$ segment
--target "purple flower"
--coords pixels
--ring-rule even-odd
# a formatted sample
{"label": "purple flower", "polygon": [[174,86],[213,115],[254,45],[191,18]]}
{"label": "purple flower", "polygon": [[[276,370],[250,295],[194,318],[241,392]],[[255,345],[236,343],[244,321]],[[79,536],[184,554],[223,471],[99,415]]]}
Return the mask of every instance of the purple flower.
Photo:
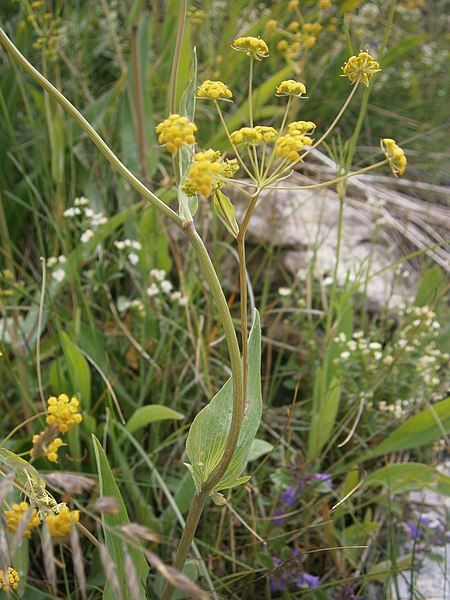
{"label": "purple flower", "polygon": [[311,588],[316,588],[319,586],[320,582],[320,578],[319,576],[315,576],[306,572],[301,573],[295,582],[299,585],[306,585]]}
{"label": "purple flower", "polygon": [[281,492],[280,497],[280,502],[285,505],[288,506],[294,506],[297,502],[297,491],[296,487],[292,486],[290,486]]}
{"label": "purple flower", "polygon": [[410,537],[413,541],[423,536],[425,529],[431,524],[431,519],[424,517],[419,517],[414,521],[409,521],[406,525],[409,531]]}
{"label": "purple flower", "polygon": [[325,483],[331,488],[333,487],[332,476],[332,474],[328,473],[317,473],[312,475],[313,478],[320,482],[324,482]]}
{"label": "purple flower", "polygon": [[[287,578],[286,574],[279,570],[273,573],[271,577],[270,584],[270,588],[273,593],[285,590],[287,585]],[[279,567],[282,562],[280,558],[276,557],[271,557],[274,564],[275,568]]]}
{"label": "purple flower", "polygon": [[279,516],[285,514],[285,510],[281,507],[277,507],[274,511],[272,516],[272,520],[276,526],[283,526],[284,524],[284,517]]}

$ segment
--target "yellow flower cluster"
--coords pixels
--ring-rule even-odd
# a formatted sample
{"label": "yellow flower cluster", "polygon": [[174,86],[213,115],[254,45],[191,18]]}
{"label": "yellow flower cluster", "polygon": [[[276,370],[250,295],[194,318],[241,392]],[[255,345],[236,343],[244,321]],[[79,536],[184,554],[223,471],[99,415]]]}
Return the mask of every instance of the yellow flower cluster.
{"label": "yellow flower cluster", "polygon": [[58,451],[61,446],[65,445],[60,437],[53,438],[53,433],[51,429],[47,429],[39,434],[37,434],[32,437],[33,447],[30,451],[30,456],[33,458],[43,455],[51,462],[58,462]]}
{"label": "yellow flower cluster", "polygon": [[288,125],[288,133],[298,132],[300,134],[313,133],[316,128],[316,123],[309,121],[295,121]]}
{"label": "yellow flower cluster", "polygon": [[276,90],[276,96],[301,96],[302,94],[306,94],[306,87],[303,83],[292,80],[283,80],[278,86]]}
{"label": "yellow flower cluster", "polygon": [[295,130],[294,130],[277,139],[275,146],[275,152],[276,156],[289,159],[290,162],[295,162],[301,158],[299,152],[304,149],[305,146],[309,146],[313,143],[311,138],[302,134]]}
{"label": "yellow flower cluster", "polygon": [[20,578],[19,573],[12,567],[8,567],[8,579],[5,583],[5,580],[3,570],[0,569],[0,590],[4,590],[6,591],[12,589],[17,590],[19,586]]}
{"label": "yellow flower cluster", "polygon": [[61,446],[65,445],[60,437],[58,437],[48,444],[48,445],[45,452],[46,458],[51,462],[57,462],[58,460],[58,451]]}
{"label": "yellow flower cluster", "polygon": [[182,146],[194,144],[196,140],[194,134],[197,129],[196,125],[187,118],[178,114],[172,114],[166,119],[157,125],[156,130],[158,137],[159,144],[165,144],[167,149],[170,153],[175,154]]}
{"label": "yellow flower cluster", "polygon": [[303,31],[305,35],[307,35],[318,36],[319,34],[322,30],[322,26],[319,22],[315,22],[313,23],[305,23],[303,27]]}
{"label": "yellow flower cluster", "polygon": [[368,87],[369,82],[373,75],[381,70],[379,63],[365,50],[357,55],[351,56],[343,66],[342,69],[342,76],[346,76],[352,84],[361,81]]}
{"label": "yellow flower cluster", "polygon": [[268,47],[265,41],[260,38],[249,36],[244,37],[240,37],[234,40],[232,48],[236,50],[246,52],[247,55],[259,60],[268,56],[269,52]]}
{"label": "yellow flower cluster", "polygon": [[[11,510],[5,510],[4,513],[6,519],[8,531],[15,533],[25,515],[30,507],[28,503],[24,501],[12,505]],[[31,537],[32,530],[40,525],[40,519],[35,508],[33,510],[23,534],[27,538]]]}
{"label": "yellow flower cluster", "polygon": [[406,170],[407,160],[404,152],[396,143],[393,139],[387,138],[381,139],[381,145],[384,152],[389,162],[389,164],[394,175],[403,175]]}
{"label": "yellow flower cluster", "polygon": [[262,143],[263,139],[262,134],[256,127],[242,127],[242,128],[231,133],[230,137],[234,145],[245,144],[257,144]]}
{"label": "yellow flower cluster", "polygon": [[257,133],[261,134],[262,138],[263,143],[269,143],[275,139],[278,135],[278,131],[274,128],[269,126],[255,126],[254,129]]}
{"label": "yellow flower cluster", "polygon": [[272,31],[278,26],[278,21],[274,19],[269,19],[266,24],[266,28],[267,30]]}
{"label": "yellow flower cluster", "polygon": [[48,399],[48,415],[46,418],[46,424],[57,427],[61,433],[66,433],[72,427],[82,421],[82,415],[78,412],[79,406],[79,400],[75,397],[70,398],[65,394],[61,394],[57,398],[53,396]]}
{"label": "yellow flower cluster", "polygon": [[230,99],[234,96],[231,91],[224,83],[220,81],[215,81],[207,80],[202,83],[198,89],[197,96],[200,98],[221,99]]}
{"label": "yellow flower cluster", "polygon": [[221,187],[225,184],[224,178],[232,178],[238,169],[237,160],[221,161],[220,152],[210,149],[204,152],[200,152],[195,154],[193,163],[191,164],[186,182],[183,189],[189,195],[193,195],[198,192],[204,196],[208,196],[215,190]]}
{"label": "yellow flower cluster", "polygon": [[326,10],[330,8],[331,8],[332,4],[331,0],[320,0],[319,5],[322,10]]}
{"label": "yellow flower cluster", "polygon": [[50,535],[54,538],[62,538],[69,534],[75,523],[79,521],[79,510],[70,510],[67,506],[63,505],[56,514],[50,514],[45,517],[49,529]]}

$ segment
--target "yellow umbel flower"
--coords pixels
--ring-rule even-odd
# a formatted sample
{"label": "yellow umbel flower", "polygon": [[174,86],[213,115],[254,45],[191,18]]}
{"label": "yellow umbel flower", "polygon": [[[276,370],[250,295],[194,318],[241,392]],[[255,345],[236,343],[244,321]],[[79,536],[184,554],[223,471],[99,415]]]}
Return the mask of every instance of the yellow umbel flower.
{"label": "yellow umbel flower", "polygon": [[399,147],[393,139],[387,138],[381,139],[381,147],[389,162],[390,167],[392,171],[395,176],[399,175],[403,175],[406,171],[407,161],[404,151]]}
{"label": "yellow umbel flower", "polygon": [[17,590],[19,586],[20,578],[19,573],[12,567],[8,567],[8,577],[6,582],[5,582],[3,570],[0,569],[0,590],[4,590],[7,591],[11,589]]}
{"label": "yellow umbel flower", "polygon": [[270,31],[273,31],[278,25],[278,21],[274,19],[271,19],[267,21],[266,25],[266,29]]}
{"label": "yellow umbel flower", "polygon": [[295,162],[301,158],[299,152],[305,148],[303,147],[312,145],[312,139],[295,131],[289,133],[277,139],[275,146],[275,152],[276,156],[289,159],[290,162]]}
{"label": "yellow umbel flower", "polygon": [[263,139],[262,134],[254,127],[244,127],[231,133],[230,137],[234,145],[245,144],[257,144],[262,143]]}
{"label": "yellow umbel flower", "polygon": [[267,57],[269,53],[268,47],[265,41],[260,38],[249,36],[244,37],[240,37],[234,40],[232,48],[236,50],[246,52],[247,56],[251,56],[257,60]]}
{"label": "yellow umbel flower", "polygon": [[266,143],[270,143],[272,141],[278,136],[278,132],[275,128],[267,126],[255,126],[254,129],[257,133],[260,133],[262,137],[262,141]]}
{"label": "yellow umbel flower", "polygon": [[300,97],[302,94],[306,94],[306,87],[303,83],[292,80],[285,80],[280,83],[276,89],[276,96],[296,96]]}
{"label": "yellow umbel flower", "polygon": [[[15,533],[25,515],[30,507],[28,503],[24,501],[12,505],[11,510],[5,510],[4,513],[6,519],[8,531]],[[35,508],[33,510],[30,516],[26,527],[23,533],[24,537],[28,538],[31,536],[32,530],[40,525],[40,519]]]}
{"label": "yellow umbel flower", "polygon": [[309,121],[295,121],[288,125],[288,133],[298,132],[299,134],[312,133],[316,128],[316,123]]}
{"label": "yellow umbel flower", "polygon": [[202,83],[198,89],[197,96],[200,98],[221,99],[230,99],[234,96],[231,91],[224,83],[220,81],[215,81],[207,80]]}
{"label": "yellow umbel flower", "polygon": [[159,144],[165,144],[167,149],[170,153],[175,154],[182,146],[194,144],[196,140],[194,134],[198,127],[186,117],[176,114],[172,114],[166,119],[157,125],[156,130],[158,137]]}
{"label": "yellow umbel flower", "polygon": [[381,70],[379,63],[365,50],[357,55],[351,56],[343,66],[342,69],[342,76],[347,76],[352,84],[361,81],[368,87],[369,82],[373,75]]}
{"label": "yellow umbel flower", "polygon": [[221,187],[225,184],[224,178],[232,178],[238,169],[237,160],[225,161],[221,160],[220,156],[220,152],[210,149],[204,152],[200,152],[195,154],[193,163],[191,164],[186,182],[183,189],[189,195],[193,195],[198,192],[205,196],[209,196],[212,192]]}
{"label": "yellow umbel flower", "polygon": [[69,534],[75,523],[79,521],[79,510],[70,510],[65,504],[54,514],[50,514],[45,517],[51,537],[56,538],[61,538]]}
{"label": "yellow umbel flower", "polygon": [[79,402],[75,396],[70,399],[66,394],[61,394],[57,398],[53,396],[48,399],[48,415],[46,418],[46,424],[57,427],[61,433],[65,433],[73,426],[80,423],[82,420],[82,415],[78,412]]}

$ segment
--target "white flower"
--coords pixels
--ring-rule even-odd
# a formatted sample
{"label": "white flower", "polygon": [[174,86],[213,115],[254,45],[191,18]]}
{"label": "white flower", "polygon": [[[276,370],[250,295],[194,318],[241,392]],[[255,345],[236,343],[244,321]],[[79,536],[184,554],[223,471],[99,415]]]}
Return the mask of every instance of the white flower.
{"label": "white flower", "polygon": [[432,326],[435,329],[440,329],[440,327],[441,327],[439,322],[437,321],[433,321]]}
{"label": "white flower", "polygon": [[91,221],[91,226],[96,227],[106,223],[107,219],[102,212],[98,212],[100,213],[93,214]]}
{"label": "white flower", "polygon": [[382,357],[382,352],[377,351],[377,352],[374,353],[374,357],[376,360],[380,360]]}
{"label": "white flower", "polygon": [[161,283],[161,289],[162,289],[164,293],[169,294],[171,291],[173,287],[172,283],[171,282],[167,280],[163,280]]}
{"label": "white flower", "polygon": [[292,289],[287,287],[281,287],[278,289],[278,293],[279,295],[284,297],[289,296],[292,294]]}
{"label": "white flower", "polygon": [[85,206],[89,204],[89,200],[83,196],[75,198],[74,202],[74,206]]}
{"label": "white flower", "polygon": [[137,250],[141,250],[142,248],[141,244],[137,241],[136,240],[132,240],[130,241],[130,245],[133,249]]}
{"label": "white flower", "polygon": [[49,257],[47,260],[47,267],[51,268],[52,267],[56,264],[57,264],[58,260],[56,257]]}
{"label": "white flower", "polygon": [[86,243],[93,237],[94,233],[91,229],[87,229],[81,236],[80,240],[82,243]]}
{"label": "white flower", "polygon": [[136,309],[139,311],[144,311],[144,306],[141,300],[138,300],[136,299],[132,301],[130,305],[131,307]]}
{"label": "white flower", "polygon": [[322,283],[323,283],[324,286],[330,286],[333,282],[333,277],[329,276],[324,279]]}
{"label": "white flower", "polygon": [[58,262],[61,264],[65,264],[67,262],[67,258],[63,255],[60,255],[58,258]]}
{"label": "white flower", "polygon": [[356,339],[362,338],[364,336],[364,332],[362,331],[358,331],[353,333],[353,337]]}
{"label": "white flower", "polygon": [[355,341],[354,340],[350,340],[347,344],[349,350],[353,351],[357,349],[357,345]]}
{"label": "white flower", "polygon": [[158,295],[159,293],[159,289],[156,284],[152,283],[147,289],[146,292],[149,297],[154,297]]}
{"label": "white flower", "polygon": [[340,333],[338,337],[338,339],[342,342],[346,342],[346,338],[347,339],[345,334],[344,333]]}
{"label": "white flower", "polygon": [[188,300],[187,296],[184,296],[180,291],[176,291],[171,294],[171,298],[172,300],[177,301],[180,306],[184,306],[187,304]]}
{"label": "white flower", "polygon": [[128,254],[128,259],[132,265],[136,265],[139,261],[139,257],[136,253],[130,252],[132,253]]}
{"label": "white flower", "polygon": [[380,343],[376,342],[373,342],[369,344],[369,348],[379,350],[377,349],[381,349],[382,345]]}
{"label": "white flower", "polygon": [[67,209],[63,212],[63,216],[69,218],[71,218],[75,216],[76,215],[80,215],[81,213],[81,209],[72,207]]}
{"label": "white flower", "polygon": [[186,306],[188,303],[188,297],[184,295],[183,295],[179,298],[178,303],[181,306]]}
{"label": "white flower", "polygon": [[158,281],[163,281],[166,274],[166,271],[162,269],[161,270],[157,269],[153,269],[150,271],[150,275],[155,279]]}
{"label": "white flower", "polygon": [[125,248],[125,243],[122,241],[116,241],[118,240],[114,241],[114,246],[119,250],[121,250]]}
{"label": "white flower", "polygon": [[345,360],[349,358],[350,356],[350,352],[346,351],[345,351],[340,354],[340,357]]}
{"label": "white flower", "polygon": [[52,276],[56,281],[61,282],[65,279],[65,271],[62,269],[56,269],[52,274]]}
{"label": "white flower", "polygon": [[91,208],[85,208],[85,216],[88,218],[93,218],[95,213],[94,214],[94,210]]}
{"label": "white flower", "polygon": [[389,366],[390,365],[394,362],[394,357],[392,355],[388,355],[383,359],[383,363]]}

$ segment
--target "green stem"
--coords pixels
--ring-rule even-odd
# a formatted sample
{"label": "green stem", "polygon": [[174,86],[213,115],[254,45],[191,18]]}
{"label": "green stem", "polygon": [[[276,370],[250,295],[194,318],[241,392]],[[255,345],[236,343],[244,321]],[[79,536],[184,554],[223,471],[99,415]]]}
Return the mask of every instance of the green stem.
{"label": "green stem", "polygon": [[187,0],[180,0],[179,5],[179,11],[177,32],[171,73],[169,93],[169,108],[171,113],[175,113],[176,109],[176,91],[181,56],[181,52],[186,20],[187,6]]}
{"label": "green stem", "polygon": [[0,42],[13,59],[45,90],[68,112],[86,133],[103,155],[110,163],[128,182],[139,194],[173,220],[177,225],[182,226],[182,221],[181,217],[161,200],[152,192],[120,161],[114,153],[90,124],[67,98],[56,88],[36,69],[31,64],[20,52],[11,41],[1,27],[0,30]]}
{"label": "green stem", "polygon": [[250,127],[253,127],[253,99],[252,95],[253,79],[253,66],[254,60],[253,56],[250,56],[249,77],[248,97],[249,109],[249,119]]}

